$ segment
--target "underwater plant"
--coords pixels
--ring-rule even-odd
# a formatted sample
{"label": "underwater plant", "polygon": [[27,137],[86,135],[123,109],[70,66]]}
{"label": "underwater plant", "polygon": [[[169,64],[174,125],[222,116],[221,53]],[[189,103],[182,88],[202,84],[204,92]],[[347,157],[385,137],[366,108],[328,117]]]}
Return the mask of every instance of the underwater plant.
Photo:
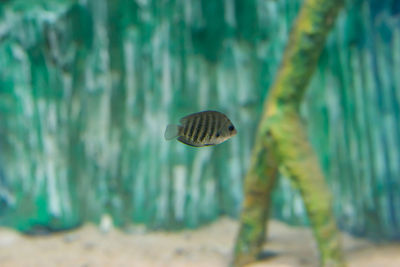
{"label": "underwater plant", "polygon": [[342,6],[345,1],[319,0],[306,0],[303,5],[290,35],[281,66],[274,83],[264,104],[263,115],[258,128],[249,170],[245,179],[244,190],[245,194],[240,221],[240,230],[237,237],[234,255],[234,266],[240,266],[256,260],[261,251],[265,238],[266,226],[270,205],[271,193],[278,176],[278,170],[285,173],[295,187],[300,190],[315,238],[317,242],[320,254],[322,266],[344,266],[338,232],[332,210],[332,197],[324,180],[323,174],[316,155],[308,139],[307,133],[299,114],[300,104],[308,84],[316,67],[327,37]]}

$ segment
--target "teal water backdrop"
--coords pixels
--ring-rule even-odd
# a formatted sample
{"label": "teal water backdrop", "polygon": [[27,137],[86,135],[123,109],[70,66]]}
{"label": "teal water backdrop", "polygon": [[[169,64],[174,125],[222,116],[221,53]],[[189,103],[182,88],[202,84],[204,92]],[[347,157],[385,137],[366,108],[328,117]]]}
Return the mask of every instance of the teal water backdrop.
{"label": "teal water backdrop", "polygon": [[[248,166],[254,136],[264,99],[277,71],[291,26],[301,5],[300,0],[226,0],[206,1],[184,0],[156,1],[138,0],[34,1],[11,0],[0,2],[0,224],[27,231],[44,228],[55,230],[72,228],[88,221],[99,222],[103,214],[110,214],[116,225],[123,226],[133,222],[142,223],[153,229],[174,229],[184,227],[197,227],[222,215],[237,216],[241,206],[243,178]],[[334,197],[334,210],[340,227],[358,235],[391,239],[400,237],[400,2],[395,0],[354,0],[348,2],[329,38],[301,110],[312,142],[318,154]],[[176,123],[184,114],[213,108],[228,114],[238,130],[238,135],[221,145],[202,149],[191,148],[174,141],[166,142],[162,136],[167,123]],[[279,180],[274,196],[274,216],[291,223],[308,223],[299,193],[284,178]]]}

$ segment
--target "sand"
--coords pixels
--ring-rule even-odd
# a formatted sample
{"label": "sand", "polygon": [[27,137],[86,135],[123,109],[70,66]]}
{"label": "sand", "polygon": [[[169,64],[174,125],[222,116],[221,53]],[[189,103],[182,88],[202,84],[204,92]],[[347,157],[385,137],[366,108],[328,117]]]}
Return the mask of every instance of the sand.
{"label": "sand", "polygon": [[[232,248],[238,226],[236,221],[227,218],[223,218],[214,223],[196,230],[188,230],[176,232],[146,232],[142,227],[132,227],[128,233],[122,232],[113,228],[106,232],[102,232],[93,225],[87,225],[74,231],[59,233],[47,236],[31,237],[20,234],[10,229],[0,228],[0,266],[4,267],[33,266],[43,267],[64,266],[90,267],[113,266],[119,267],[132,266],[144,267],[151,266],[171,266],[175,267],[186,266],[228,266],[231,259]],[[268,254],[274,255],[249,267],[270,266],[286,267],[291,266],[318,266],[315,244],[309,229],[302,227],[291,227],[278,221],[270,221],[270,234],[265,248]],[[354,238],[343,234],[345,253],[349,266],[359,266],[370,267],[375,266],[396,267],[400,266],[400,243],[375,245],[368,241]]]}

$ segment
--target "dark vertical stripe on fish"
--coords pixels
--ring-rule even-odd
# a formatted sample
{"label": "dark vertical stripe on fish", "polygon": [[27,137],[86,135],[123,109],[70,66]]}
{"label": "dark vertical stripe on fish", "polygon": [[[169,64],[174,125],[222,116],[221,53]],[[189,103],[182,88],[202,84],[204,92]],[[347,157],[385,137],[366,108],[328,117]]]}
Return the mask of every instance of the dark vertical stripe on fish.
{"label": "dark vertical stripe on fish", "polygon": [[202,135],[205,129],[206,114],[204,113],[202,113],[201,116],[201,121],[199,127],[198,126],[197,130],[194,140],[196,143],[200,143],[200,138]]}
{"label": "dark vertical stripe on fish", "polygon": [[184,135],[187,139],[190,128],[191,129],[193,122],[193,120],[186,120],[185,124],[184,125],[184,129],[182,135],[183,137]]}
{"label": "dark vertical stripe on fish", "polygon": [[199,117],[197,116],[193,118],[189,120],[189,121],[193,122],[191,124],[189,133],[187,137],[188,139],[192,140],[193,135],[197,127],[197,125],[199,121]]}
{"label": "dark vertical stripe on fish", "polygon": [[219,133],[219,129],[220,131],[222,121],[221,119],[217,119],[215,123],[215,131],[214,135],[216,138]]}
{"label": "dark vertical stripe on fish", "polygon": [[209,127],[210,129],[208,139],[209,141],[213,138],[215,137],[216,124],[218,119],[217,118],[213,112],[210,113],[211,118],[210,123],[210,127]]}
{"label": "dark vertical stripe on fish", "polygon": [[213,135],[214,124],[216,119],[214,114],[212,111],[210,114],[209,112],[210,119],[208,129],[210,130],[208,130],[206,139],[208,140],[212,140],[210,139],[213,138],[212,133]]}
{"label": "dark vertical stripe on fish", "polygon": [[194,141],[192,142],[197,142],[199,137],[200,136],[202,131],[204,128],[204,113],[203,113],[201,114],[200,114],[199,118],[199,122],[198,126],[197,126],[192,140]]}
{"label": "dark vertical stripe on fish", "polygon": [[201,136],[200,137],[199,141],[202,142],[204,141],[206,137],[209,133],[210,127],[210,122],[212,122],[212,115],[210,113],[206,113],[205,116],[204,127],[204,131],[203,131]]}

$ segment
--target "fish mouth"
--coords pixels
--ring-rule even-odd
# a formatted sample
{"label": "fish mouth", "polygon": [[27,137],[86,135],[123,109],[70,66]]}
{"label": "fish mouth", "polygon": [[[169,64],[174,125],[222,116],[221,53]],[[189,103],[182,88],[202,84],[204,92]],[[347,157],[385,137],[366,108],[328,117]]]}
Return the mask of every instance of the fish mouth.
{"label": "fish mouth", "polygon": [[236,127],[232,133],[232,136],[235,136],[237,133]]}

